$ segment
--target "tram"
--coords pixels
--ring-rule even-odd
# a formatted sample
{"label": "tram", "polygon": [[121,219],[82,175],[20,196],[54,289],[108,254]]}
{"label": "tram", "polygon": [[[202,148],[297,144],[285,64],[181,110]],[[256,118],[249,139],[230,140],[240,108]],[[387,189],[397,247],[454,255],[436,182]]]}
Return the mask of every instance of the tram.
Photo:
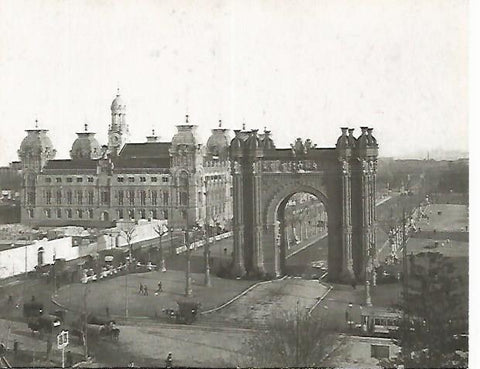
{"label": "tram", "polygon": [[395,337],[398,331],[402,315],[401,311],[389,310],[384,308],[372,307],[363,307],[361,314],[361,323],[356,328],[360,330],[362,335],[384,337]]}

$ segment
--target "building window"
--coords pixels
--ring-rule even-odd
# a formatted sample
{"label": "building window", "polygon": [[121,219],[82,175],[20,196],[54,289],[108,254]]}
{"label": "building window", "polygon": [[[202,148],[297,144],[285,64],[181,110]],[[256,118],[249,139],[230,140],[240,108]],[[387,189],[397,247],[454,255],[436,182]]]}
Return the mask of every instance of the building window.
{"label": "building window", "polygon": [[93,183],[94,182],[94,178],[92,177],[88,177],[87,181],[90,183]]}
{"label": "building window", "polygon": [[27,204],[32,205],[36,204],[35,203],[35,192],[28,192],[27,195]]}
{"label": "building window", "polygon": [[117,177],[117,182],[121,183],[124,182],[124,178],[122,177]]}
{"label": "building window", "polygon": [[140,177],[140,182],[146,182],[146,177]]}
{"label": "building window", "polygon": [[180,196],[179,200],[180,204],[178,205],[187,205],[188,200],[188,196],[187,192],[180,192]]}
{"label": "building window", "polygon": [[57,212],[57,218],[61,218],[61,209],[57,209],[56,214]]}
{"label": "building window", "polygon": [[94,214],[93,209],[88,209],[88,217],[91,219],[93,219]]}
{"label": "building window", "polygon": [[157,219],[157,211],[156,209],[152,209],[151,211],[152,217],[153,219]]}
{"label": "building window", "polygon": [[119,190],[118,193],[118,203],[119,205],[123,205],[124,203],[124,192],[123,190]]}
{"label": "building window", "polygon": [[146,205],[146,191],[142,190],[141,192],[140,190],[140,197],[141,205]]}
{"label": "building window", "polygon": [[129,205],[134,205],[135,199],[135,192],[134,190],[130,190],[129,193]]}
{"label": "building window", "polygon": [[79,219],[82,219],[83,217],[83,211],[82,209],[78,209],[77,211],[77,215]]}
{"label": "building window", "polygon": [[118,209],[117,211],[117,215],[118,219],[122,219],[124,218],[124,214],[123,209]]}
{"label": "building window", "polygon": [[83,178],[81,177],[77,177],[76,182],[79,183],[83,182]]}
{"label": "building window", "polygon": [[72,210],[71,209],[67,209],[66,211],[67,215],[67,218],[72,218]]}
{"label": "building window", "polygon": [[164,183],[168,183],[169,181],[169,177],[164,176],[163,178],[162,176],[162,182]]}
{"label": "building window", "polygon": [[88,203],[89,205],[93,205],[94,203],[94,191],[89,191],[88,194]]}
{"label": "building window", "polygon": [[151,195],[152,205],[157,205],[157,192],[156,190],[152,190]]}
{"label": "building window", "polygon": [[46,177],[45,180],[46,183],[51,183],[52,179],[50,177]]}
{"label": "building window", "polygon": [[164,220],[168,220],[168,211],[166,210],[161,211],[163,212],[163,218]]}
{"label": "building window", "polygon": [[34,210],[32,209],[27,209],[27,213],[29,217],[29,218],[33,218],[34,216]]}
{"label": "building window", "polygon": [[50,190],[47,190],[46,193],[46,204],[51,204],[51,200],[52,194]]}
{"label": "building window", "polygon": [[61,177],[57,177],[56,179],[56,183],[62,183],[62,178]]}
{"label": "building window", "polygon": [[45,214],[47,218],[51,218],[51,209],[45,209]]}
{"label": "building window", "polygon": [[77,203],[81,205],[82,205],[83,201],[83,192],[81,191],[77,191]]}
{"label": "building window", "polygon": [[59,189],[56,193],[56,204],[60,204],[62,203],[61,199],[62,201],[62,194],[60,190]]}
{"label": "building window", "polygon": [[108,204],[109,200],[109,192],[107,191],[102,191],[101,194],[101,201],[102,205]]}
{"label": "building window", "polygon": [[133,209],[129,209],[131,210],[128,210],[129,219],[135,219],[135,213]]}
{"label": "building window", "polygon": [[145,219],[146,217],[146,213],[145,209],[141,209],[140,211],[140,215],[141,219]]}
{"label": "building window", "polygon": [[128,177],[128,181],[132,183],[136,180],[135,179],[134,177]]}
{"label": "building window", "polygon": [[67,177],[66,181],[68,182],[66,183],[72,183],[73,181],[74,180],[70,177]]}
{"label": "building window", "polygon": [[67,204],[72,204],[72,197],[73,199],[72,193],[71,191],[67,191]]}
{"label": "building window", "polygon": [[168,206],[169,200],[169,194],[168,192],[164,192],[163,195],[163,205]]}
{"label": "building window", "polygon": [[157,182],[157,177],[151,177],[151,182]]}

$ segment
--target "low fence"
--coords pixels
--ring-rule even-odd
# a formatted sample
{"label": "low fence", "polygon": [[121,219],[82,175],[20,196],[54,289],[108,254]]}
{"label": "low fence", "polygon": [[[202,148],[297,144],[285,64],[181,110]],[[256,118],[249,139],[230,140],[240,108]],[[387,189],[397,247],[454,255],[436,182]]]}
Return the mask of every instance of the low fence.
{"label": "low fence", "polygon": [[[232,236],[233,232],[226,232],[209,238],[209,242],[218,241]],[[190,249],[192,250],[196,250],[196,249],[204,246],[205,242],[205,240],[200,240],[190,244]],[[187,249],[186,245],[182,245],[182,246],[176,248],[176,253],[177,255],[186,251]]]}

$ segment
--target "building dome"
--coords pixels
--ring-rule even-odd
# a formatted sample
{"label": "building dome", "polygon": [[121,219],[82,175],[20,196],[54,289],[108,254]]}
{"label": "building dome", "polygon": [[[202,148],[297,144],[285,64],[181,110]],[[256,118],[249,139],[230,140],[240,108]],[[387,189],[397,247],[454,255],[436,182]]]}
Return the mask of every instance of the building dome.
{"label": "building dome", "polygon": [[273,140],[271,137],[271,131],[265,129],[261,139],[262,143],[264,149],[268,150],[275,149],[275,145]]}
{"label": "building dome", "polygon": [[88,128],[85,124],[85,132],[81,132],[77,133],[78,137],[73,143],[70,155],[72,159],[99,159],[102,155],[102,151],[100,146],[98,142],[95,137],[95,133],[91,132],[88,132]]}
{"label": "building dome", "polygon": [[350,143],[349,138],[347,135],[348,129],[347,127],[343,127],[341,128],[342,134],[338,139],[337,142],[336,147],[339,148],[345,149],[348,148]]}
{"label": "building dome", "polygon": [[206,143],[208,153],[212,155],[219,156],[223,155],[228,153],[230,138],[228,133],[228,129],[220,128],[220,127],[212,130],[212,134],[207,141],[207,145]]}
{"label": "building dome", "polygon": [[186,124],[177,125],[177,133],[173,136],[172,141],[172,148],[176,148],[178,146],[195,146],[200,143],[196,130],[198,126],[190,124],[189,123],[187,114],[186,119]]}
{"label": "building dome", "polygon": [[119,111],[123,111],[126,109],[126,105],[122,98],[121,97],[118,91],[116,96],[112,102],[111,107],[111,111],[114,112]]}
{"label": "building dome", "polygon": [[362,133],[358,139],[357,140],[357,144],[358,148],[365,148],[368,146],[369,146],[368,132],[367,131],[368,127],[361,127],[361,131]]}
{"label": "building dome", "polygon": [[19,158],[23,160],[27,158],[43,157],[47,160],[54,159],[56,152],[50,139],[47,135],[48,130],[42,129],[31,129],[26,131],[27,135],[23,140],[18,151]]}
{"label": "building dome", "polygon": [[260,148],[261,144],[259,137],[257,135],[258,130],[252,130],[249,137],[246,142],[248,149],[252,150],[256,150]]}

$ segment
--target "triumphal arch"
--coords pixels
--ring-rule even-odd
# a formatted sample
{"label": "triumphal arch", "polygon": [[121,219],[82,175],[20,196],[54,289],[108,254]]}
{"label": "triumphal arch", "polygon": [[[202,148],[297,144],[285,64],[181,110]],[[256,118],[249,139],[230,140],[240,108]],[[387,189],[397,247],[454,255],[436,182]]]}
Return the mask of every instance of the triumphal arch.
{"label": "triumphal arch", "polygon": [[278,277],[285,273],[286,248],[287,240],[282,222],[285,205],[293,194],[303,192],[312,194],[324,203],[328,218],[328,276],[331,281],[351,282],[352,278],[363,280],[368,272],[369,261],[375,258],[375,184],[378,143],[372,134],[373,128],[362,127],[359,138],[354,138],[354,129],[344,128],[334,148],[319,148],[308,139],[304,141],[299,138],[288,148],[276,148],[269,130],[260,133],[256,130],[235,130],[235,135],[230,145],[230,156],[233,181],[233,221],[234,239],[233,272],[236,276],[253,275],[259,276],[268,275]]}

